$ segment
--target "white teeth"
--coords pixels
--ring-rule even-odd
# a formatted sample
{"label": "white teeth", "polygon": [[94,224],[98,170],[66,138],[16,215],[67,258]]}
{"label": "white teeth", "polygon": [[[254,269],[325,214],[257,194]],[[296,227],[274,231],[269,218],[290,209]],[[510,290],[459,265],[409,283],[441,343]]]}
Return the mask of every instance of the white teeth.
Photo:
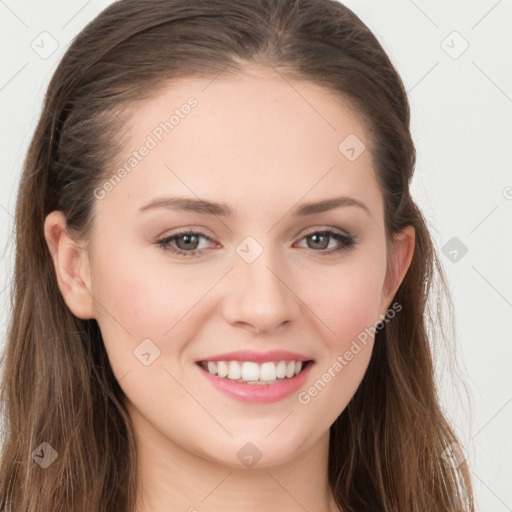
{"label": "white teeth", "polygon": [[226,377],[228,374],[228,367],[225,361],[218,361],[217,364],[217,373],[219,377]]}
{"label": "white teeth", "polygon": [[271,362],[266,362],[261,365],[260,370],[260,380],[265,381],[274,381],[276,378],[276,367],[275,363]]}
{"label": "white teeth", "polygon": [[210,361],[201,363],[201,366],[211,374],[216,375],[240,382],[252,383],[256,383],[260,384],[293,377],[302,371],[302,361],[289,361],[267,362],[260,364],[248,361],[242,362],[234,361]]}
{"label": "white teeth", "polygon": [[227,377],[232,380],[235,380],[240,379],[242,374],[240,365],[235,361],[231,361],[228,365],[228,373]]}
{"label": "white teeth", "polygon": [[276,377],[279,378],[284,378],[286,374],[286,363],[285,361],[281,361],[277,364],[276,369]]}
{"label": "white teeth", "polygon": [[241,379],[247,381],[255,381],[259,379],[260,372],[258,364],[254,362],[244,362],[242,365],[242,374]]}
{"label": "white teeth", "polygon": [[286,369],[286,377],[290,378],[294,376],[295,372],[295,363],[294,361],[290,361],[287,366]]}

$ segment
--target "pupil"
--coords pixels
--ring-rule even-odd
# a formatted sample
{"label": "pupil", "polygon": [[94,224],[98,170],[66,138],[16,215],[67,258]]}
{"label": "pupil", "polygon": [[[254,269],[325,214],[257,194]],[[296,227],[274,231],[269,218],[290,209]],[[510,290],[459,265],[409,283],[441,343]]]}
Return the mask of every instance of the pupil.
{"label": "pupil", "polygon": [[319,248],[325,248],[325,241],[327,238],[328,237],[324,235],[314,234],[315,235],[311,235],[312,240],[313,238],[313,243],[319,243],[315,240],[319,238],[324,238],[324,244],[320,243],[321,247]]}
{"label": "pupil", "polygon": [[[182,235],[182,237],[181,237],[185,242],[186,248],[190,248],[191,247],[186,245],[192,241],[193,242],[194,240],[192,239],[196,238],[198,238],[194,236],[196,235],[192,235],[188,234],[186,235]],[[197,244],[197,239],[196,242]]]}

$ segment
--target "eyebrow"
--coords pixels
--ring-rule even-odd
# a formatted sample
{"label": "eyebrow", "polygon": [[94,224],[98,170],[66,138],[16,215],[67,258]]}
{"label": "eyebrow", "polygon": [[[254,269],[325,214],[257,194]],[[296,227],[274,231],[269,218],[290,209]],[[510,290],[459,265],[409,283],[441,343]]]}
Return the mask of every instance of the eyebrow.
{"label": "eyebrow", "polygon": [[[206,200],[180,197],[160,197],[151,201],[147,204],[139,208],[140,213],[157,208],[165,208],[178,209],[195,213],[229,217],[233,216],[234,210],[226,204]],[[344,196],[313,202],[305,203],[291,211],[292,216],[301,217],[317,214],[340,207],[355,206],[364,210],[367,214],[371,216],[369,208],[362,202],[354,198]]]}

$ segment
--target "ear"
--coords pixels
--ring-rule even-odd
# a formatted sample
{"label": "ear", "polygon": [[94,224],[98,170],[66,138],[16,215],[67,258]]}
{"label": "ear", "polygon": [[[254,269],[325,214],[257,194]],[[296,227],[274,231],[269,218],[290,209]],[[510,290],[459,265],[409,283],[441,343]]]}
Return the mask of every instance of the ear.
{"label": "ear", "polygon": [[413,226],[406,226],[399,234],[395,235],[390,252],[386,275],[381,298],[380,314],[384,316],[388,309],[394,296],[403,280],[412,260],[415,243],[415,230]]}
{"label": "ear", "polygon": [[66,229],[67,223],[65,215],[60,211],[54,211],[47,215],[44,225],[44,235],[54,264],[58,285],[65,301],[72,313],[77,317],[83,319],[95,318],[94,301],[91,291],[89,260],[87,249],[72,238]]}

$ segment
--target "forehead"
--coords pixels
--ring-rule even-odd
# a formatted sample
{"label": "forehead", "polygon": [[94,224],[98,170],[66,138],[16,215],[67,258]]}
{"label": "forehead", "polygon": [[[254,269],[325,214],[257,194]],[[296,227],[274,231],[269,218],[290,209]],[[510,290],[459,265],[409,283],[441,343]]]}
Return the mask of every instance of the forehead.
{"label": "forehead", "polygon": [[118,161],[110,170],[113,175],[123,166],[125,176],[109,195],[109,200],[124,202],[129,195],[133,200],[133,210],[137,209],[142,202],[164,192],[218,200],[237,207],[239,201],[256,210],[266,204],[285,204],[290,207],[302,198],[306,201],[347,194],[380,207],[380,193],[375,177],[366,136],[358,118],[349,105],[327,89],[310,82],[291,80],[273,69],[253,68],[238,75],[183,79],[167,84],[150,99],[136,105],[127,124],[129,142],[122,148]]}

